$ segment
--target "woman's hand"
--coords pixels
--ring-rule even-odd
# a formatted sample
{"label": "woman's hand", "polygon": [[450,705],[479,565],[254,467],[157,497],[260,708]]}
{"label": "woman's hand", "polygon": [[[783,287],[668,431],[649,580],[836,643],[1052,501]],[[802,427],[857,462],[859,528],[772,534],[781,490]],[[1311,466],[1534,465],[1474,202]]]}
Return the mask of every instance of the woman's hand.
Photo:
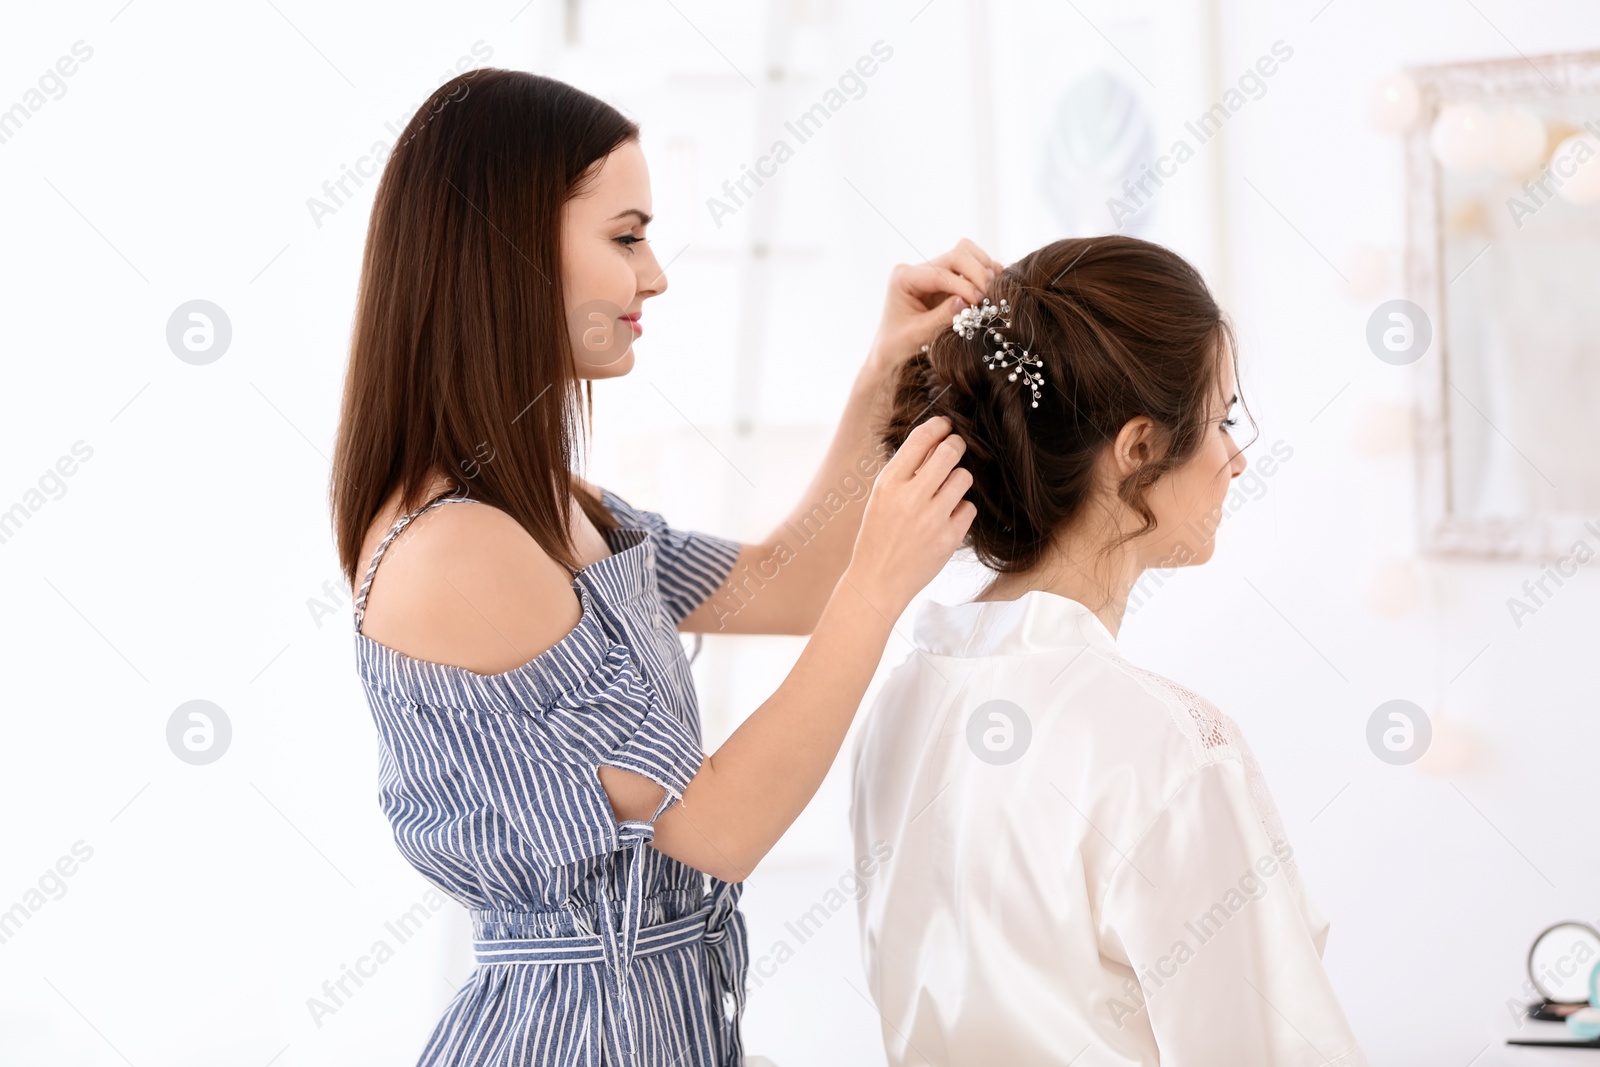
{"label": "woman's hand", "polygon": [[969,471],[956,466],[966,447],[962,438],[952,432],[950,420],[938,415],[916,426],[879,474],[870,494],[845,580],[890,620],[901,614],[914,596],[938,573],[959,546],[976,514],[976,506],[962,498],[974,481]]}
{"label": "woman's hand", "polygon": [[953,249],[923,264],[898,264],[892,269],[882,318],[867,361],[879,372],[889,373],[918,352],[942,328],[949,329],[951,318],[968,304],[980,304],[991,280],[1004,267],[969,239],[963,238]]}

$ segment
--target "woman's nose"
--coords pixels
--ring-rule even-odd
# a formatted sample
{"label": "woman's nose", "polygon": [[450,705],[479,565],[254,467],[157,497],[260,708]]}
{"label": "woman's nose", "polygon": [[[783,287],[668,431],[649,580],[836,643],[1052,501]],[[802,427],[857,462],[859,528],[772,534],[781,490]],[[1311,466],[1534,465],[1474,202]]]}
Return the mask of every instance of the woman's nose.
{"label": "woman's nose", "polygon": [[652,250],[649,255],[649,261],[640,272],[640,293],[645,296],[651,296],[658,295],[667,289],[668,283],[664,268],[660,266]]}
{"label": "woman's nose", "polygon": [[1232,458],[1231,463],[1231,477],[1236,478],[1246,471],[1248,464],[1241,448]]}

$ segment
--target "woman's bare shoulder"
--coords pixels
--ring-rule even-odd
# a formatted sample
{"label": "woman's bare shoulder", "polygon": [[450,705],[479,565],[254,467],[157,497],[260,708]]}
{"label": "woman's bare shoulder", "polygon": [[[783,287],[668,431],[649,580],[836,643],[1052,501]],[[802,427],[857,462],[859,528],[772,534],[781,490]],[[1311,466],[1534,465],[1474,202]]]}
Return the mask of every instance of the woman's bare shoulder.
{"label": "woman's bare shoulder", "polygon": [[[582,611],[568,573],[506,512],[476,500],[434,506],[409,523],[385,551],[369,593],[361,631],[368,637],[413,658],[449,664],[484,674],[499,673],[521,665],[553,646],[576,625]],[[381,514],[369,534],[367,559],[393,521]]]}

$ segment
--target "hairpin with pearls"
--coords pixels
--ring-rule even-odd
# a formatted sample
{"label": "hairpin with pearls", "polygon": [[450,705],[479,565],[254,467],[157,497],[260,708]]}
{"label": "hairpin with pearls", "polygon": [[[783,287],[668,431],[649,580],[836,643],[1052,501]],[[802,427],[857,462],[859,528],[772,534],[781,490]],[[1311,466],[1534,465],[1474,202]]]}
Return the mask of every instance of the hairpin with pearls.
{"label": "hairpin with pearls", "polygon": [[982,360],[989,369],[1009,369],[1008,381],[1016,381],[1020,378],[1032,392],[1031,407],[1037,408],[1043,380],[1042,373],[1037,369],[1043,366],[1042,360],[1014,342],[1008,341],[999,330],[992,325],[996,318],[1006,329],[1011,326],[1010,307],[1004,298],[996,305],[985,298],[981,306],[968,306],[952,317],[952,331],[966,339],[972,339],[982,332],[999,345],[996,351],[982,353]]}

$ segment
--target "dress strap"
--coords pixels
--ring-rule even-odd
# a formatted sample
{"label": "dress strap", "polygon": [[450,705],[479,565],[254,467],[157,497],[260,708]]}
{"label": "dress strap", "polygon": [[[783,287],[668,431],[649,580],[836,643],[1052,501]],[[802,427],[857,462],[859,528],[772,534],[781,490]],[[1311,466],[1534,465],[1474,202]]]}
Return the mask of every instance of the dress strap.
{"label": "dress strap", "polygon": [[360,633],[367,599],[380,560],[396,536],[415,519],[425,512],[441,504],[461,501],[478,503],[477,499],[467,496],[447,493],[434,499],[396,520],[375,550],[354,602],[354,627],[356,633]]}

